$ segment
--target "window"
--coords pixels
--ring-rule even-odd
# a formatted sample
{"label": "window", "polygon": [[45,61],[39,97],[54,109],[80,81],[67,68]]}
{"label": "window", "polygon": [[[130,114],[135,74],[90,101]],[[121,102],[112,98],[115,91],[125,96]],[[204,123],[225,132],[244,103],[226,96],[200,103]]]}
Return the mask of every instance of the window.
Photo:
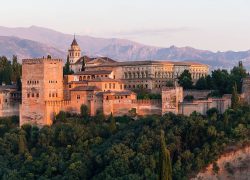
{"label": "window", "polygon": [[77,99],[80,99],[80,95],[77,95]]}
{"label": "window", "polygon": [[109,89],[111,89],[111,83],[109,83]]}
{"label": "window", "polygon": [[39,93],[38,94],[37,92],[36,97],[39,97]]}
{"label": "window", "polygon": [[69,88],[71,88],[71,85],[69,85]]}
{"label": "window", "polygon": [[27,98],[31,97],[30,96],[29,92],[27,95]]}
{"label": "window", "polygon": [[120,85],[120,89],[122,89],[122,85]]}
{"label": "window", "polygon": [[51,97],[51,93],[49,93],[49,97]]}
{"label": "window", "polygon": [[113,83],[113,89],[115,89],[115,83]]}
{"label": "window", "polygon": [[34,93],[32,93],[32,97],[34,97]]}

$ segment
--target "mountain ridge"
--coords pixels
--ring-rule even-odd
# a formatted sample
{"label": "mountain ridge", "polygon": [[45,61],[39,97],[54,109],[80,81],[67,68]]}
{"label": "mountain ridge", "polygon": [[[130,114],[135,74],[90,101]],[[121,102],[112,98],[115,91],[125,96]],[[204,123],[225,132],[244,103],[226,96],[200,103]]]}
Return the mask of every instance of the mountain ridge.
{"label": "mountain ridge", "polygon": [[[122,61],[123,60],[135,61],[138,60],[161,60],[184,61],[195,61],[207,64],[215,68],[228,68],[235,65],[241,60],[246,66],[250,66],[250,50],[244,51],[228,51],[222,52],[220,51],[214,52],[207,50],[201,50],[190,47],[178,47],[174,46],[166,47],[161,47],[149,46],[125,39],[111,38],[100,38],[80,35],[76,37],[77,41],[81,48],[84,55],[93,56],[107,56],[113,59]],[[67,51],[73,39],[73,35],[63,33],[50,29],[36,26],[11,28],[0,26],[0,36],[14,36],[18,38],[34,41],[41,44],[38,49],[32,48],[31,47],[30,52],[34,51],[34,54],[42,54],[37,52],[46,47],[49,48],[54,48],[54,50],[59,57],[65,59]],[[0,47],[0,54],[6,53],[6,48],[11,50],[11,47]],[[26,56],[32,55],[32,52]],[[20,46],[21,50],[24,47]]]}

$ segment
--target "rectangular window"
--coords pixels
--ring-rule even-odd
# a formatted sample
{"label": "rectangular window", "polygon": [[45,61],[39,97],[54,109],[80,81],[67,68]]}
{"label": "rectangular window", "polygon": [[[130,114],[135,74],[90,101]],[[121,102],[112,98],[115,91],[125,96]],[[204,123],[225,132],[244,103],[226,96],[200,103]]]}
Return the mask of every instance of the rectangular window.
{"label": "rectangular window", "polygon": [[27,95],[27,98],[31,97],[30,96],[29,92]]}
{"label": "rectangular window", "polygon": [[113,89],[115,89],[115,83],[113,83]]}
{"label": "rectangular window", "polygon": [[77,95],[77,99],[80,99],[80,95]]}
{"label": "rectangular window", "polygon": [[39,97],[39,93],[37,93],[36,97],[38,98]]}

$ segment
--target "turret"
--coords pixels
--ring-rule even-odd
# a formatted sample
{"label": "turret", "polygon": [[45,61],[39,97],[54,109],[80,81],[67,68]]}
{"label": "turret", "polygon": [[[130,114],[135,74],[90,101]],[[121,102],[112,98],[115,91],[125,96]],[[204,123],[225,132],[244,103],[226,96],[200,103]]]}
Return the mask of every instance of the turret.
{"label": "turret", "polygon": [[75,34],[74,37],[74,38],[71,44],[71,46],[68,51],[69,60],[70,64],[71,65],[75,64],[79,59],[81,56],[81,50],[75,38]]}

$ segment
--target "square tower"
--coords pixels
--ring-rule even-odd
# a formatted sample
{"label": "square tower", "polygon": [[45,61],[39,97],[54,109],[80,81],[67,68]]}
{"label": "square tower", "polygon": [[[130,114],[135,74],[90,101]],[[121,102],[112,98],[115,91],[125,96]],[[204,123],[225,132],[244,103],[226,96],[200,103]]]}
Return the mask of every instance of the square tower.
{"label": "square tower", "polygon": [[250,76],[249,76],[245,78],[244,77],[242,84],[242,95],[241,95],[243,100],[247,103],[250,104]]}
{"label": "square tower", "polygon": [[39,126],[48,125],[52,124],[51,120],[47,119],[45,115],[46,111],[45,102],[48,101],[59,101],[63,100],[63,65],[62,60],[59,59],[42,58],[38,59],[24,59],[22,62],[22,103],[20,109],[20,126],[26,123]]}

